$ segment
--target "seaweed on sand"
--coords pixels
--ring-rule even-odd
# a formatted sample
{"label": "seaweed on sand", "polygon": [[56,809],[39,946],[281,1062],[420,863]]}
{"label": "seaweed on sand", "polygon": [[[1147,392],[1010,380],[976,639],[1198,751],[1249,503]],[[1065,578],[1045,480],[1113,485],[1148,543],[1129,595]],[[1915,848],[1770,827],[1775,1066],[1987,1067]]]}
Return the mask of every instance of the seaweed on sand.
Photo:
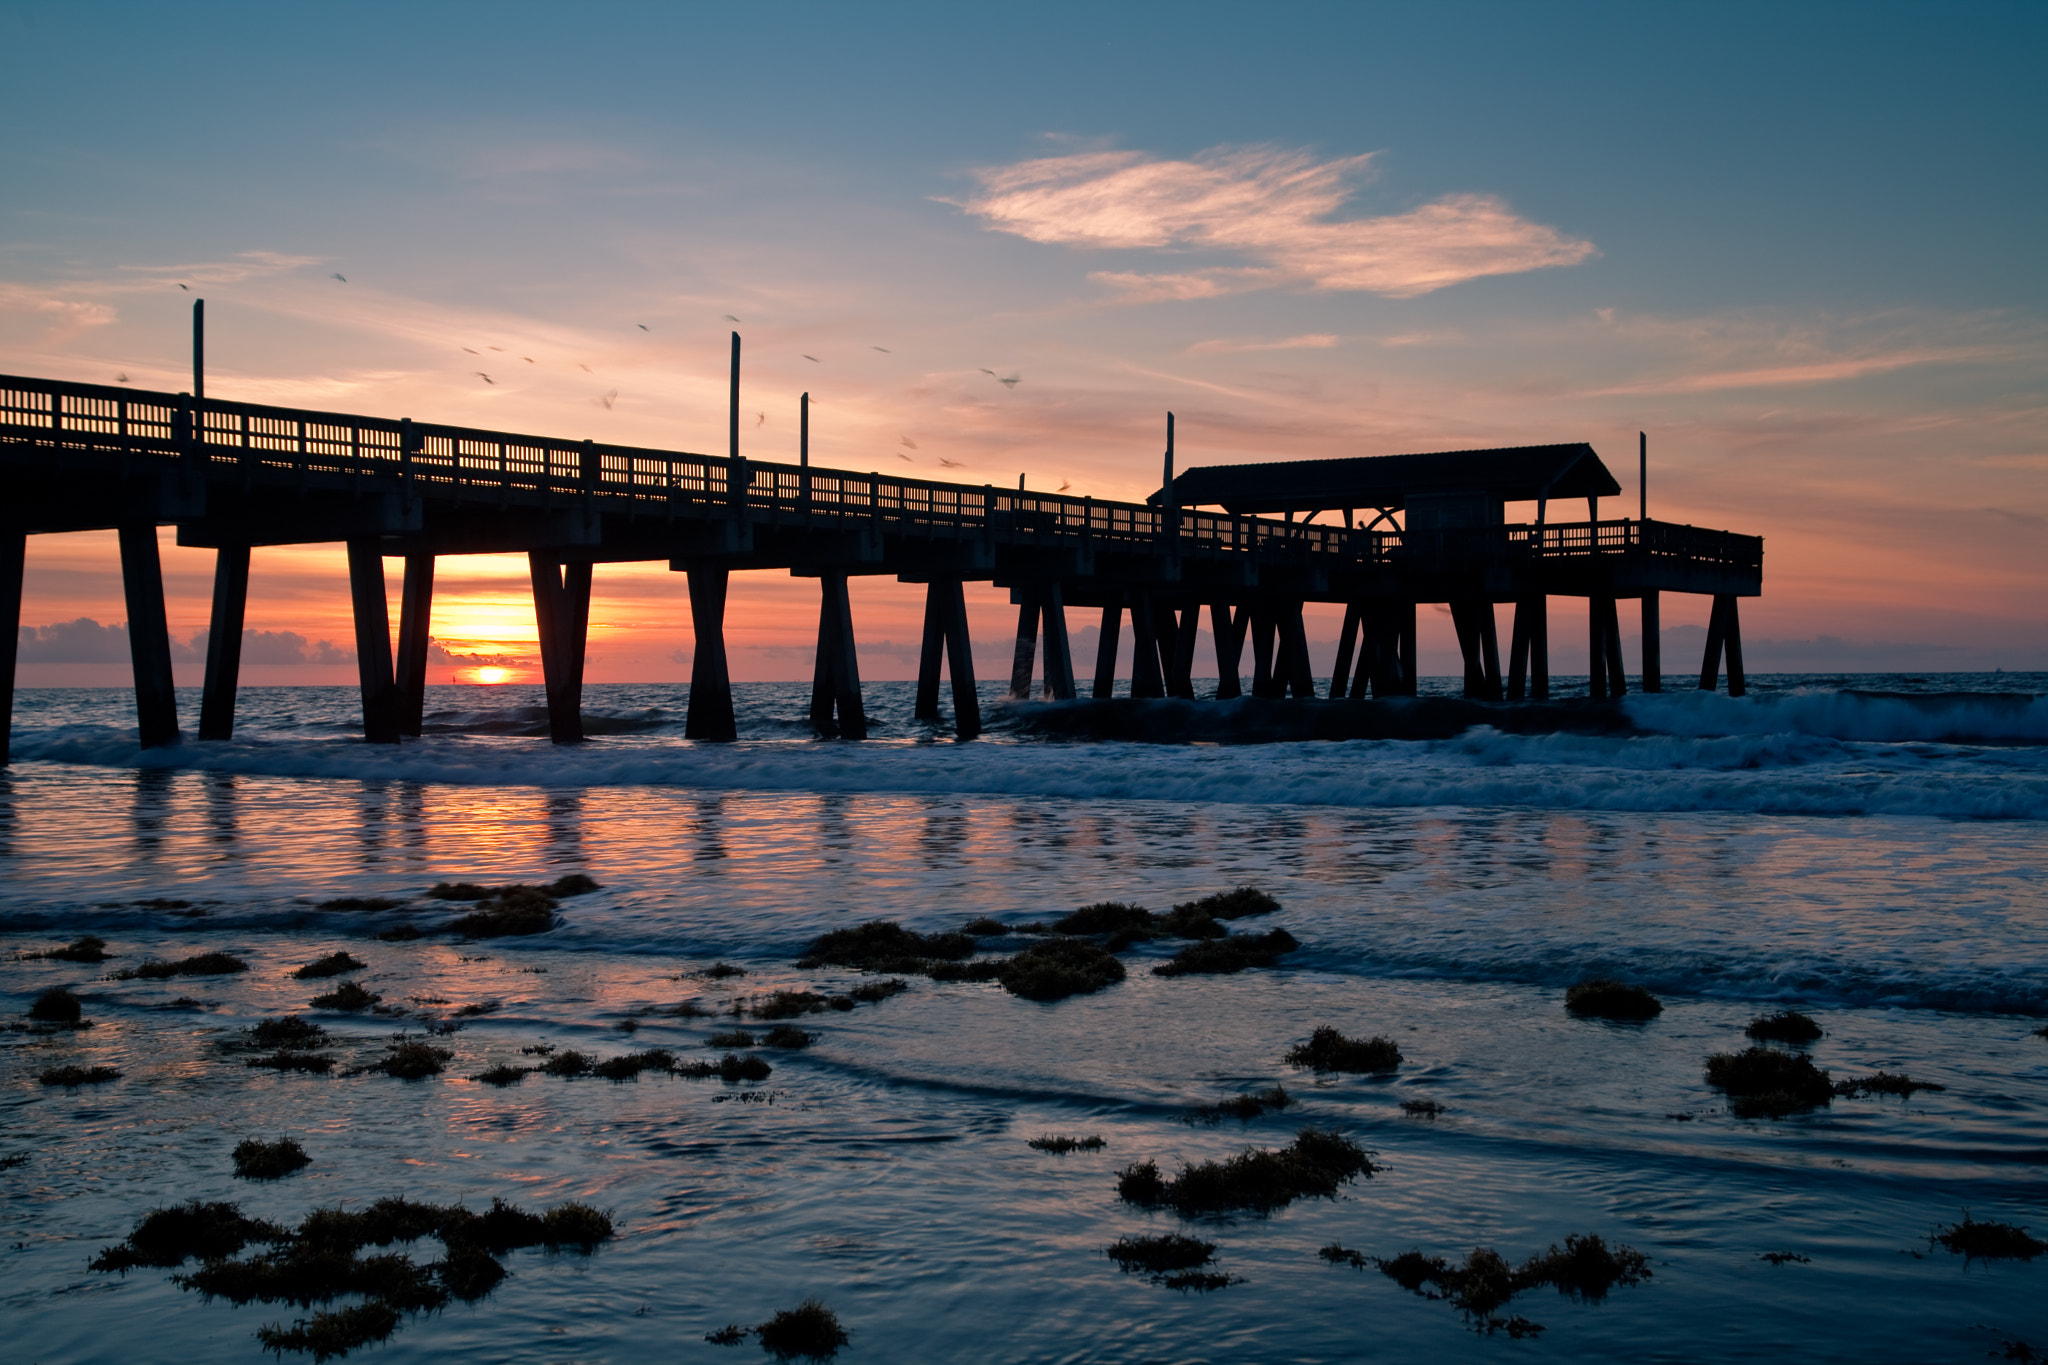
{"label": "seaweed on sand", "polygon": [[509,886],[501,889],[489,897],[478,902],[475,910],[452,921],[446,927],[448,932],[471,939],[532,935],[548,931],[553,927],[557,900],[546,891],[532,886]]}
{"label": "seaweed on sand", "polygon": [[1714,1054],[1707,1059],[1705,1077],[1707,1083],[1729,1095],[1731,1111],[1743,1118],[1777,1118],[1830,1104],[1835,1092],[1827,1072],[1818,1068],[1804,1056],[1755,1045],[1739,1053]]}
{"label": "seaweed on sand", "polygon": [[810,1014],[823,1013],[831,1006],[828,998],[813,992],[782,990],[748,1001],[744,1007],[747,1013],[758,1019],[771,1022],[796,1018]]}
{"label": "seaweed on sand", "polygon": [[668,1073],[674,1069],[675,1059],[672,1053],[664,1049],[653,1049],[643,1052],[622,1055],[601,1061],[592,1067],[592,1073],[602,1078],[619,1082],[637,1079],[642,1072],[652,1070]]}
{"label": "seaweed on sand", "polygon": [[1753,1018],[1744,1030],[1746,1035],[1755,1040],[1802,1046],[1812,1043],[1823,1036],[1823,1029],[1810,1017],[1794,1010],[1782,1010],[1774,1013]]}
{"label": "seaweed on sand", "polygon": [[171,962],[163,961],[149,961],[115,974],[114,980],[144,979],[158,980],[181,976],[222,975],[241,973],[248,970],[248,962],[224,952],[210,952]]}
{"label": "seaweed on sand", "polygon": [[1001,922],[991,917],[982,916],[962,926],[961,932],[970,936],[979,937],[998,936],[1007,934],[1011,931]]}
{"label": "seaweed on sand", "polygon": [[1011,994],[1041,1002],[1052,1002],[1078,994],[1089,994],[1126,979],[1124,965],[1102,947],[1074,938],[1049,938],[1004,961],[997,967],[996,980]]}
{"label": "seaweed on sand", "polygon": [[846,998],[858,1003],[877,1003],[909,990],[908,982],[894,978],[882,981],[866,982],[856,986],[846,993]]}
{"label": "seaweed on sand", "polygon": [[712,1034],[704,1040],[704,1045],[711,1048],[725,1050],[740,1048],[750,1048],[756,1045],[755,1036],[743,1029],[733,1029]]}
{"label": "seaweed on sand", "polygon": [[1102,902],[1082,907],[1052,922],[1051,931],[1057,934],[1088,937],[1109,936],[1123,945],[1156,937],[1159,931],[1157,921],[1150,911],[1133,903]]}
{"label": "seaweed on sand", "polygon": [[1160,1236],[1122,1237],[1103,1252],[1126,1273],[1144,1273],[1154,1283],[1181,1290],[1207,1291],[1222,1288],[1235,1281],[1230,1275],[1199,1269],[1213,1258],[1216,1248],[1214,1243],[1180,1234],[1168,1234]]}
{"label": "seaweed on sand", "polygon": [[373,993],[355,982],[346,982],[333,991],[316,996],[308,1003],[311,1008],[351,1013],[357,1013],[377,1005],[384,998],[379,994]]}
{"label": "seaweed on sand", "polygon": [[293,978],[303,980],[328,978],[367,968],[367,964],[355,958],[346,951],[339,951],[301,966],[292,973]]}
{"label": "seaweed on sand", "polygon": [[122,1074],[118,1069],[101,1065],[84,1068],[74,1065],[66,1065],[44,1069],[39,1075],[39,1083],[46,1086],[59,1086],[70,1088],[113,1081],[121,1078]]}
{"label": "seaweed on sand", "polygon": [[1198,941],[1183,949],[1167,962],[1153,968],[1153,975],[1167,977],[1191,974],[1232,974],[1246,969],[1277,966],[1280,956],[1300,948],[1299,942],[1284,929],[1275,929],[1263,935],[1227,935]]}
{"label": "seaweed on sand", "polygon": [[918,934],[893,922],[877,920],[846,929],[830,931],[813,941],[796,965],[807,969],[825,966],[840,966],[879,972],[925,974],[931,961],[956,962],[971,957],[977,947],[973,938],[963,933]]}
{"label": "seaweed on sand", "polygon": [[1173,905],[1173,914],[1199,915],[1218,920],[1230,920],[1277,912],[1282,906],[1273,896],[1249,885],[1241,885],[1230,891],[1218,893],[1189,902]]}
{"label": "seaweed on sand", "polygon": [[275,1224],[242,1216],[237,1204],[223,1202],[194,1201],[153,1211],[144,1216],[124,1241],[101,1252],[88,1265],[97,1272],[125,1271],[138,1267],[172,1268],[188,1259],[215,1260],[234,1255],[252,1242],[277,1243],[290,1237],[289,1231]]}
{"label": "seaweed on sand", "polygon": [[575,1050],[566,1050],[550,1057],[539,1069],[547,1075],[563,1078],[575,1078],[589,1073],[593,1067],[593,1060],[585,1053]]}
{"label": "seaweed on sand", "polygon": [[394,942],[414,941],[424,937],[424,933],[415,926],[408,923],[378,933],[376,937],[381,941]]}
{"label": "seaweed on sand", "polygon": [[247,1139],[238,1144],[231,1155],[237,1177],[259,1179],[276,1179],[310,1165],[311,1159],[296,1141],[287,1138],[269,1144],[256,1139]]}
{"label": "seaweed on sand", "polygon": [[2005,1258],[2030,1260],[2048,1250],[2048,1243],[2030,1236],[2024,1227],[1996,1221],[1974,1221],[1966,1211],[1962,1221],[1939,1230],[1930,1238],[1930,1245],[1938,1244],[1969,1259],[2000,1259]]}
{"label": "seaweed on sand", "polygon": [[818,1035],[792,1025],[781,1024],[770,1030],[762,1039],[762,1046],[788,1050],[798,1050],[810,1046],[816,1039]]}
{"label": "seaweed on sand", "polygon": [[1446,1112],[1446,1107],[1434,1099],[1406,1099],[1400,1102],[1400,1108],[1407,1116],[1433,1119]]}
{"label": "seaweed on sand", "polygon": [[713,963],[711,966],[696,974],[706,979],[715,980],[743,977],[747,974],[747,969],[721,960]]}
{"label": "seaweed on sand", "polygon": [[67,988],[59,986],[47,989],[38,994],[31,1004],[28,1015],[31,1020],[44,1023],[77,1024],[82,1020],[83,1008],[79,998]]}
{"label": "seaweed on sand", "polygon": [[1223,1161],[1184,1166],[1181,1174],[1167,1181],[1152,1161],[1134,1164],[1118,1174],[1118,1193],[1124,1201],[1144,1207],[1169,1207],[1185,1218],[1245,1211],[1263,1214],[1288,1205],[1296,1199],[1314,1197],[1333,1198],[1341,1186],[1360,1176],[1370,1178],[1375,1169],[1366,1150],[1340,1135],[1315,1128],[1303,1128],[1289,1147],[1280,1150],[1250,1149]]}
{"label": "seaweed on sand", "polygon": [[[1417,1249],[1389,1258],[1371,1258],[1381,1272],[1420,1297],[1448,1301],[1473,1321],[1474,1329],[1489,1333],[1505,1329],[1512,1338],[1540,1333],[1544,1328],[1519,1316],[1503,1319],[1496,1312],[1519,1294],[1548,1285],[1566,1296],[1588,1302],[1600,1302],[1616,1285],[1636,1285],[1653,1274],[1644,1254],[1622,1244],[1610,1249],[1599,1236],[1570,1234],[1562,1249],[1555,1245],[1516,1268],[1492,1248],[1476,1247],[1461,1266],[1440,1257],[1426,1257]],[[1338,1259],[1329,1253],[1342,1248],[1324,1248],[1325,1259]]]}
{"label": "seaweed on sand", "polygon": [[1396,1070],[1403,1060],[1397,1044],[1387,1037],[1377,1036],[1367,1039],[1352,1039],[1330,1025],[1314,1029],[1309,1040],[1290,1049],[1285,1058],[1288,1064],[1322,1073],[1337,1072],[1373,1074],[1384,1074]]}
{"label": "seaweed on sand", "polygon": [[94,964],[107,960],[110,955],[106,953],[104,940],[92,935],[83,935],[66,946],[50,949],[42,952],[22,954],[24,960],[47,960]]}
{"label": "seaweed on sand", "polygon": [[728,1083],[766,1080],[772,1073],[773,1067],[757,1055],[740,1056],[734,1053],[728,1053],[716,1063],[701,1061],[678,1064],[671,1068],[673,1074],[695,1079],[717,1077]]}
{"label": "seaweed on sand", "polygon": [[1577,1017],[1631,1022],[1647,1020],[1661,1014],[1662,1004],[1645,989],[1608,978],[1597,978],[1577,983],[1566,990],[1565,1005],[1567,1011]]}
{"label": "seaweed on sand", "polygon": [[470,1078],[472,1080],[501,1088],[522,1082],[529,1073],[531,1069],[501,1062]]}
{"label": "seaweed on sand", "polygon": [[1904,1098],[1922,1090],[1937,1092],[1945,1091],[1947,1086],[1937,1083],[1919,1081],[1901,1073],[1892,1073],[1881,1070],[1871,1076],[1849,1079],[1834,1083],[1833,1090],[1835,1095],[1847,1098],[1864,1098],[1875,1095],[1894,1095]]}
{"label": "seaweed on sand", "polygon": [[434,1046],[419,1040],[401,1037],[388,1044],[386,1056],[369,1065],[366,1069],[400,1079],[415,1080],[442,1073],[446,1062],[454,1056],[451,1049]]}
{"label": "seaweed on sand", "polygon": [[1089,1151],[1100,1150],[1106,1146],[1105,1140],[1097,1134],[1078,1138],[1069,1136],[1048,1134],[1027,1140],[1027,1146],[1035,1150],[1061,1155],[1076,1151]]}
{"label": "seaweed on sand", "polygon": [[306,1048],[326,1046],[331,1040],[323,1027],[296,1016],[287,1016],[282,1018],[262,1020],[242,1031],[253,1044],[260,1047],[287,1048]]}
{"label": "seaweed on sand", "polygon": [[247,1068],[262,1068],[285,1072],[299,1072],[323,1074],[331,1072],[335,1064],[334,1057],[322,1053],[293,1051],[289,1049],[282,1049],[275,1052],[248,1059],[245,1064]]}
{"label": "seaweed on sand", "polygon": [[442,882],[434,885],[428,892],[430,898],[463,902],[481,901],[493,895],[493,889],[473,882]]}
{"label": "seaweed on sand", "polygon": [[769,1320],[756,1326],[753,1332],[764,1349],[782,1359],[798,1358],[829,1359],[851,1340],[833,1312],[815,1297],[808,1297],[795,1309],[779,1311]]}
{"label": "seaweed on sand", "polygon": [[400,1321],[398,1312],[380,1300],[371,1300],[359,1305],[314,1313],[310,1318],[297,1320],[289,1330],[271,1324],[258,1329],[257,1336],[264,1348],[280,1355],[286,1351],[311,1354],[317,1363],[347,1354],[356,1348],[386,1339],[396,1331]]}
{"label": "seaweed on sand", "polygon": [[402,900],[386,897],[341,897],[319,902],[317,908],[324,911],[343,912],[381,912],[400,908],[406,903]]}
{"label": "seaweed on sand", "polygon": [[1203,1123],[1214,1126],[1224,1118],[1231,1117],[1247,1122],[1267,1112],[1283,1110],[1297,1103],[1281,1086],[1276,1085],[1263,1090],[1235,1095],[1211,1105],[1203,1106],[1193,1111],[1187,1118],[1188,1123]]}
{"label": "seaweed on sand", "polygon": [[602,889],[601,884],[585,874],[572,873],[564,875],[543,888],[548,894],[557,898],[568,898],[593,892]]}

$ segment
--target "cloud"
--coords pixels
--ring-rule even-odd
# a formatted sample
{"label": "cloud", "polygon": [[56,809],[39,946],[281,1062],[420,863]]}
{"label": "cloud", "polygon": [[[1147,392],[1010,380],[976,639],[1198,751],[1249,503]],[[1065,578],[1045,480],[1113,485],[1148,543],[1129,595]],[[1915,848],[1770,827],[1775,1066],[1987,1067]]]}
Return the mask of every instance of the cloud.
{"label": "cloud", "polygon": [[478,652],[466,653],[450,651],[440,641],[429,641],[428,664],[461,667],[478,666],[521,667],[530,665],[532,661],[528,657],[512,654],[490,654]]}
{"label": "cloud", "polygon": [[1134,151],[1092,151],[979,170],[982,192],[960,205],[993,228],[1037,242],[1095,249],[1221,249],[1259,261],[1258,270],[1150,275],[1102,272],[1093,277],[1138,299],[1203,297],[1239,289],[1297,282],[1328,291],[1359,291],[1408,298],[1474,278],[1578,263],[1596,254],[1594,245],[1521,218],[1496,197],[1476,194],[1451,195],[1398,215],[1332,220],[1350,194],[1347,181],[1369,171],[1377,153],[1318,162],[1309,152],[1267,147],[1218,147],[1188,160],[1159,160]]}
{"label": "cloud", "polygon": [[1266,341],[1215,339],[1198,342],[1188,348],[1191,354],[1234,353],[1304,349],[1322,349],[1335,347],[1341,338],[1331,334],[1307,334],[1280,340]]}
{"label": "cloud", "polygon": [[[41,627],[19,627],[18,656],[21,663],[127,663],[131,657],[127,623],[102,625],[90,618],[82,618]],[[338,648],[328,640],[312,641],[292,631],[262,631],[244,630],[241,662],[246,665],[353,664],[356,657],[353,651]],[[186,641],[171,639],[172,659],[182,662],[204,661],[210,633],[203,629]]]}
{"label": "cloud", "polygon": [[1591,397],[1694,393],[1742,388],[1817,384],[1861,377],[1924,364],[1971,361],[1992,358],[2000,354],[1987,348],[1962,347],[1958,348],[1921,348],[1883,354],[1655,379],[1630,384],[1584,391],[1580,396]]}

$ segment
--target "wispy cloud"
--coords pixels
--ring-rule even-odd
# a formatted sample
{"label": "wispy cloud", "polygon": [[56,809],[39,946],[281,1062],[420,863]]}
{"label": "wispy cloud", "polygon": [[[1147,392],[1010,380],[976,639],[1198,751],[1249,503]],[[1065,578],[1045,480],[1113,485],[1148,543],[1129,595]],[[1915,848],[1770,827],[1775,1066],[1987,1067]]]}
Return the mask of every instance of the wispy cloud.
{"label": "wispy cloud", "polygon": [[1924,364],[1983,360],[2001,353],[1984,347],[1954,347],[1950,348],[1920,348],[1873,355],[1649,379],[1628,384],[1584,391],[1584,397],[1695,393],[1744,388],[1815,384],[1858,378]]}
{"label": "wispy cloud", "polygon": [[1090,151],[977,171],[983,191],[961,205],[994,228],[1038,242],[1096,249],[1210,249],[1238,252],[1260,263],[1256,270],[1202,271],[1155,275],[1103,271],[1094,277],[1135,299],[1190,298],[1283,284],[1411,297],[1471,279],[1579,263],[1596,253],[1593,244],[1519,217],[1495,196],[1455,194],[1397,215],[1333,220],[1350,194],[1349,182],[1369,173],[1376,153],[1324,161],[1303,150],[1218,147],[1187,160],[1161,160],[1136,151]]}
{"label": "wispy cloud", "polygon": [[1187,348],[1190,354],[1232,353],[1310,349],[1328,349],[1336,346],[1342,338],[1332,334],[1306,334],[1278,340],[1212,339],[1198,342]]}

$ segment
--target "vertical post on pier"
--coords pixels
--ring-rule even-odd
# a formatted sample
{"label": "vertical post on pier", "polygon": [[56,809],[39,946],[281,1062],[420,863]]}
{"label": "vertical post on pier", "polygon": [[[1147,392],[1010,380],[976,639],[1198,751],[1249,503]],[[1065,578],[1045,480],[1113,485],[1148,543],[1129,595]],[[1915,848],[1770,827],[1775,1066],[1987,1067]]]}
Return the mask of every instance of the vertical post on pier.
{"label": "vertical post on pier", "polygon": [[947,659],[954,701],[956,738],[966,740],[978,736],[982,728],[962,579],[950,578],[943,585],[943,622]]}
{"label": "vertical post on pier", "polygon": [[1063,595],[1060,583],[1055,579],[1045,586],[1040,602],[1044,641],[1044,682],[1043,695],[1046,700],[1063,701],[1072,700],[1076,697],[1070,642],[1065,620]]}
{"label": "vertical post on pier", "polygon": [[192,328],[193,394],[194,399],[203,399],[205,395],[204,382],[204,298],[194,300],[192,312]]}
{"label": "vertical post on pier", "polygon": [[399,729],[402,735],[416,737],[422,733],[426,671],[431,641],[430,628],[436,556],[430,553],[409,553],[405,558],[395,676],[398,700]]}
{"label": "vertical post on pier", "polygon": [[25,576],[26,531],[11,528],[0,530],[0,768],[8,764],[13,700],[15,688],[22,594]]}
{"label": "vertical post on pier", "polygon": [[1488,599],[1473,603],[1479,639],[1484,688],[1483,695],[1487,700],[1499,700],[1502,695],[1502,683],[1497,636],[1496,605]]}
{"label": "vertical post on pier", "polygon": [[1305,633],[1302,601],[1297,599],[1289,602],[1281,614],[1277,626],[1279,638],[1279,658],[1283,671],[1278,681],[1297,699],[1309,699],[1315,696],[1311,661]]}
{"label": "vertical post on pier", "polygon": [[740,418],[739,414],[741,359],[741,336],[736,330],[731,333],[729,398],[729,459],[737,462],[740,458]]}
{"label": "vertical post on pier", "polygon": [[1642,659],[1642,691],[1649,693],[1661,693],[1661,650],[1660,595],[1658,590],[1649,589],[1644,591],[1641,601]]}
{"label": "vertical post on pier", "polygon": [[198,735],[201,741],[224,741],[232,738],[245,617],[251,549],[245,545],[221,545],[217,551]]}
{"label": "vertical post on pier", "polygon": [[867,727],[861,695],[846,573],[827,571],[821,574],[821,613],[811,713],[813,724],[820,734],[856,740],[867,738]]}
{"label": "vertical post on pier", "polygon": [[1134,698],[1155,699],[1166,696],[1160,662],[1159,636],[1153,600],[1149,593],[1138,591],[1131,595],[1129,606],[1133,639],[1133,665],[1130,694]]}
{"label": "vertical post on pier", "polygon": [[1609,593],[1600,599],[1603,614],[1602,637],[1606,655],[1608,690],[1609,697],[1619,697],[1626,694],[1626,677],[1620,636],[1617,599]]}
{"label": "vertical post on pier", "polygon": [[945,646],[945,636],[942,580],[934,578],[928,581],[920,654],[919,670],[913,710],[913,719],[935,722],[941,719],[938,699],[939,677]]}
{"label": "vertical post on pier", "polygon": [[[1339,699],[1348,696],[1354,655],[1357,650],[1361,624],[1361,607],[1357,601],[1347,603],[1331,679],[1330,699]],[[1369,642],[1364,652],[1369,656],[1371,651]]]}
{"label": "vertical post on pier", "polygon": [[1250,629],[1254,659],[1252,695],[1257,698],[1271,698],[1284,694],[1284,684],[1277,688],[1275,682],[1275,620],[1264,601],[1246,605],[1251,612]]}
{"label": "vertical post on pier", "polygon": [[1519,701],[1524,699],[1526,690],[1530,624],[1527,597],[1516,600],[1512,621],[1508,671],[1505,695],[1508,700]]}
{"label": "vertical post on pier", "polygon": [[1727,595],[1724,616],[1724,644],[1727,658],[1728,696],[1739,697],[1746,695],[1746,679],[1743,659],[1739,620],[1738,597]]}
{"label": "vertical post on pier", "polygon": [[690,689],[685,720],[686,739],[729,743],[737,738],[736,724],[723,628],[730,573],[726,568],[692,565],[686,571],[694,640]]}
{"label": "vertical post on pier", "polygon": [[1725,640],[1726,604],[1733,599],[1723,595],[1715,595],[1712,601],[1698,688],[1710,692],[1718,689],[1722,655]]}
{"label": "vertical post on pier", "polygon": [[1226,601],[1214,601],[1209,607],[1218,671],[1217,700],[1235,699],[1243,693],[1240,675],[1242,652],[1249,619],[1249,607],[1238,606],[1234,614],[1231,604]]}
{"label": "vertical post on pier", "polygon": [[1398,631],[1401,693],[1412,697],[1418,694],[1418,661],[1419,657],[1416,602],[1406,601],[1399,607]]}
{"label": "vertical post on pier", "polygon": [[[400,739],[381,541],[373,537],[349,539],[347,549],[365,739],[372,743],[396,743]],[[547,642],[543,634],[544,655]]]}
{"label": "vertical post on pier", "polygon": [[1192,700],[1194,695],[1192,673],[1198,637],[1200,609],[1196,602],[1178,608],[1168,607],[1163,613],[1171,628],[1170,633],[1162,633],[1162,653],[1170,655],[1170,664],[1165,671],[1166,690],[1169,696]]}
{"label": "vertical post on pier", "polygon": [[1114,696],[1115,670],[1123,612],[1121,599],[1114,597],[1103,607],[1099,632],[1097,657],[1091,696],[1098,699],[1107,699]]}
{"label": "vertical post on pier", "polygon": [[179,736],[169,638],[156,529],[153,524],[123,525],[118,533],[137,706],[139,738],[143,749],[177,744]]}
{"label": "vertical post on pier", "polygon": [[1449,605],[1463,665],[1463,682],[1462,695],[1470,700],[1485,696],[1485,669],[1475,607],[1473,603],[1462,600],[1452,600]]}
{"label": "vertical post on pier", "polygon": [[1036,655],[1041,598],[1041,590],[1037,584],[1028,582],[1018,586],[1019,610],[1009,695],[1012,700],[1029,699]]}
{"label": "vertical post on pier", "polygon": [[1607,655],[1604,637],[1606,618],[1598,594],[1588,595],[1588,603],[1589,698],[1600,699],[1607,697]]}
{"label": "vertical post on pier", "polygon": [[531,551],[528,558],[541,649],[551,739],[559,745],[583,740],[580,710],[581,678],[591,576],[589,563],[562,565],[551,552]]}
{"label": "vertical post on pier", "polygon": [[806,390],[800,397],[800,461],[799,496],[802,509],[807,513],[810,507],[811,489],[809,446],[809,418],[810,396]]}
{"label": "vertical post on pier", "polygon": [[1164,455],[1164,474],[1162,486],[1162,518],[1168,543],[1177,549],[1179,512],[1174,490],[1175,458],[1175,416],[1170,410],[1166,415],[1166,445]]}
{"label": "vertical post on pier", "polygon": [[1647,438],[1645,432],[1639,431],[1639,520],[1647,521]]}
{"label": "vertical post on pier", "polygon": [[1529,645],[1531,681],[1530,695],[1533,700],[1548,700],[1550,695],[1547,617],[1547,595],[1538,594],[1531,601],[1532,613]]}

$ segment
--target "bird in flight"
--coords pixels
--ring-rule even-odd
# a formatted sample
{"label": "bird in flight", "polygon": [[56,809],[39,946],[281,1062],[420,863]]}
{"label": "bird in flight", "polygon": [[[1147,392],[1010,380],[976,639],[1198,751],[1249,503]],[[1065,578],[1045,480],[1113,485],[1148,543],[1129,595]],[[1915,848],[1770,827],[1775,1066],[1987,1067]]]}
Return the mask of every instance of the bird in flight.
{"label": "bird in flight", "polygon": [[652,331],[644,324],[637,324],[639,330],[646,331]]}
{"label": "bird in flight", "polygon": [[489,375],[483,372],[472,372],[479,377],[483,378],[487,385],[494,385],[494,382]]}
{"label": "bird in flight", "polygon": [[465,352],[473,355],[480,354],[472,348],[465,347],[462,348]]}
{"label": "bird in flight", "polygon": [[531,357],[520,357],[528,363],[535,363]]}
{"label": "bird in flight", "polygon": [[490,346],[489,349],[495,352],[504,353],[505,348]]}
{"label": "bird in flight", "polygon": [[941,457],[939,461],[940,466],[946,468],[959,468],[966,467],[961,462],[957,462]]}
{"label": "bird in flight", "polygon": [[915,462],[910,455],[897,451],[898,458],[907,462]]}
{"label": "bird in flight", "polygon": [[722,315],[723,319],[733,323],[738,324],[740,320],[734,316],[729,314],[727,315]]}
{"label": "bird in flight", "polygon": [[178,287],[182,290],[185,290],[189,292],[189,286],[183,283],[179,283]]}
{"label": "bird in flight", "polygon": [[130,382],[128,374],[120,373],[117,376],[117,383],[126,383]]}
{"label": "bird in flight", "polygon": [[907,436],[901,437],[901,444],[913,450],[919,449],[917,444]]}
{"label": "bird in flight", "polygon": [[618,395],[616,390],[611,390],[600,397],[599,402],[608,410],[612,409]]}
{"label": "bird in flight", "polygon": [[587,364],[583,364],[579,362],[579,368],[587,373],[591,372]]}
{"label": "bird in flight", "polygon": [[874,346],[870,349],[884,353],[891,353],[888,348],[884,348],[879,346]]}
{"label": "bird in flight", "polygon": [[1062,483],[1057,491],[1062,493],[1068,490],[1071,486],[1071,481],[1067,480]]}
{"label": "bird in flight", "polygon": [[757,412],[757,430],[765,424],[765,412]]}
{"label": "bird in flight", "polygon": [[337,272],[331,275],[331,278],[344,283],[347,283],[346,277]]}
{"label": "bird in flight", "polygon": [[998,377],[1000,383],[1013,389],[1021,381],[1021,374],[1005,377]]}
{"label": "bird in flight", "polygon": [[802,357],[815,363],[822,363],[817,357],[806,354]]}

